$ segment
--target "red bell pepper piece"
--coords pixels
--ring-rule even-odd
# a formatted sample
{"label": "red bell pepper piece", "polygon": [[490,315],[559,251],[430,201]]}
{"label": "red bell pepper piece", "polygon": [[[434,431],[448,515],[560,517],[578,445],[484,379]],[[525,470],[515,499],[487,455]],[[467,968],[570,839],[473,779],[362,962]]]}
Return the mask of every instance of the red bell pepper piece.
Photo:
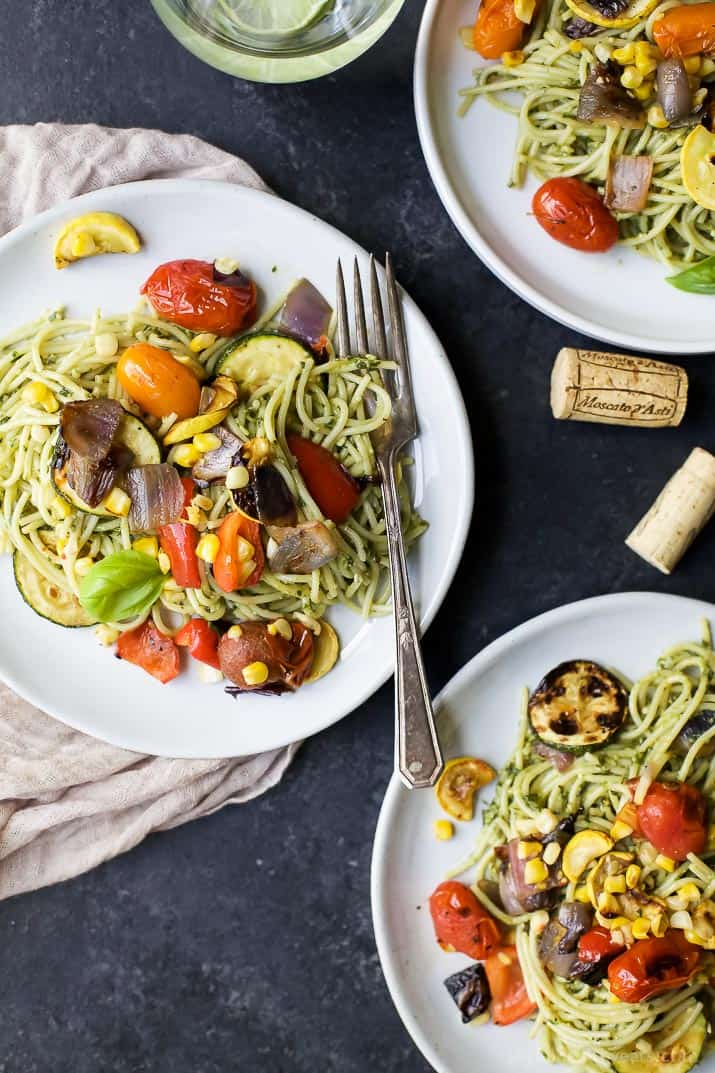
{"label": "red bell pepper piece", "polygon": [[215,668],[220,669],[218,654],[219,633],[205,620],[200,618],[189,620],[176,634],[174,640],[179,647],[188,647],[190,656]]}
{"label": "red bell pepper piece", "polygon": [[150,619],[133,630],[127,631],[120,635],[117,644],[117,653],[119,657],[140,667],[164,684],[174,679],[180,672],[180,662],[178,648],[172,639],[159,631]]}
{"label": "red bell pepper piece", "polygon": [[196,551],[198,543],[198,533],[195,527],[185,522],[175,522],[159,528],[158,533],[162,550],[169,556],[172,574],[177,584],[184,588],[192,589],[201,587],[201,578]]}
{"label": "red bell pepper piece", "polygon": [[337,524],[344,522],[358,503],[360,496],[360,486],[332,453],[321,445],[296,435],[288,435],[287,442],[290,450],[296,458],[299,471],[311,496],[319,507],[323,515]]}
{"label": "red bell pepper piece", "polygon": [[[220,547],[213,564],[213,572],[216,583],[224,592],[232,592],[255,585],[260,580],[265,564],[265,555],[261,538],[260,524],[237,508],[226,517],[217,531]],[[237,540],[240,535],[253,546],[252,560],[255,565],[249,576],[245,577],[246,561],[237,557]]]}

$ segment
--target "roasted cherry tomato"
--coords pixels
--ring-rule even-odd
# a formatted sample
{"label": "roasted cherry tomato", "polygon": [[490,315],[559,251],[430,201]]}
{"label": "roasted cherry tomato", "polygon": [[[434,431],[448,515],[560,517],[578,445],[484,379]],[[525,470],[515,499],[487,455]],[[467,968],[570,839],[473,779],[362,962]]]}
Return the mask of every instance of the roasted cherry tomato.
{"label": "roasted cherry tomato", "polygon": [[660,853],[676,861],[684,861],[690,852],[699,856],[704,849],[707,841],[706,800],[697,788],[686,783],[670,784],[655,782],[650,786],[644,800],[637,808],[637,828]]}
{"label": "roasted cherry tomato", "polygon": [[195,527],[185,522],[176,522],[159,527],[158,534],[161,548],[168,555],[171,565],[171,573],[177,584],[184,588],[191,589],[200,588],[202,583],[196,552],[199,536]]}
{"label": "roasted cherry tomato", "polygon": [[580,179],[569,177],[551,179],[542,184],[533,196],[532,208],[537,221],[554,239],[572,248],[587,252],[604,252],[611,248],[618,239],[618,223],[605,206],[595,189]]}
{"label": "roasted cherry tomato", "polygon": [[613,942],[611,930],[597,925],[584,933],[578,941],[578,957],[581,962],[598,964],[605,958],[614,957],[624,949],[624,943]]}
{"label": "roasted cherry tomato", "polygon": [[709,2],[673,7],[666,11],[653,25],[653,34],[655,42],[665,57],[688,57],[704,52],[715,51],[715,3]]}
{"label": "roasted cherry tomato", "polygon": [[482,960],[498,947],[501,940],[501,931],[499,925],[483,907],[469,888],[458,881],[445,881],[438,886],[430,897],[430,910],[437,939],[441,946],[451,948],[477,960]]}
{"label": "roasted cherry tomato", "polygon": [[503,53],[518,49],[523,39],[528,27],[516,14],[514,0],[482,0],[479,9],[473,32],[473,47],[483,57],[489,59],[499,59]]}
{"label": "roasted cherry tomato", "polygon": [[172,639],[159,631],[150,620],[135,629],[121,633],[117,643],[117,653],[119,657],[140,667],[164,684],[174,679],[180,672],[180,664],[178,648]]}
{"label": "roasted cherry tomato", "polygon": [[[238,509],[233,511],[226,517],[217,531],[220,547],[213,564],[213,574],[217,585],[225,592],[232,592],[257,584],[263,572],[265,561],[265,555],[261,538],[261,525]],[[249,557],[239,554],[239,538],[253,546],[253,551]]]}
{"label": "roasted cherry tomato", "polygon": [[686,984],[698,967],[700,956],[699,948],[688,942],[681,931],[673,929],[661,938],[651,938],[638,941],[631,948],[611,962],[608,971],[608,977],[611,993],[622,1001],[633,1003],[645,1001],[660,993]]}
{"label": "roasted cherry tomato", "polygon": [[308,491],[325,517],[339,524],[345,521],[358,503],[360,495],[360,487],[356,480],[349,474],[332,453],[321,445],[296,435],[288,435],[287,440],[289,448],[296,459],[299,471],[307,487]]}
{"label": "roasted cherry tomato", "polygon": [[217,272],[213,263],[196,260],[177,260],[160,265],[141,288],[141,293],[146,294],[154,309],[160,317],[194,331],[213,333],[220,336],[230,336],[251,326],[256,318],[257,291],[255,283],[238,272],[226,275]]}
{"label": "roasted cherry tomato", "polygon": [[220,638],[218,633],[205,619],[192,619],[181,628],[175,636],[174,641],[179,647],[188,647],[190,656],[219,670],[218,646]]}
{"label": "roasted cherry tomato", "polygon": [[496,1025],[509,1025],[535,1012],[536,1006],[528,996],[515,946],[508,946],[491,953],[485,960],[484,965],[492,997],[491,1011],[492,1019]]}
{"label": "roasted cherry tomato", "polygon": [[126,349],[117,361],[117,376],[121,385],[130,397],[145,411],[153,416],[163,418],[174,412],[179,419],[191,417],[198,413],[200,394],[200,385],[194,373],[175,359],[168,351],[148,344],[138,343]]}

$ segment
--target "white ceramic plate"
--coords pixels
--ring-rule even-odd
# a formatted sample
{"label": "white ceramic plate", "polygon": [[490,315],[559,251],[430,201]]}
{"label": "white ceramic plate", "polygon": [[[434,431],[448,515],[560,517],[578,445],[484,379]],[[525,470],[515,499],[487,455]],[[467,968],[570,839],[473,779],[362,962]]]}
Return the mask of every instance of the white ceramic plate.
{"label": "white ceramic plate", "polygon": [[531,196],[539,183],[532,179],[520,191],[506,187],[516,134],[516,120],[482,100],[476,101],[465,118],[458,118],[459,90],[473,83],[472,70],[485,62],[461,45],[458,29],[475,21],[475,0],[428,0],[422,22],[415,61],[415,106],[422,147],[431,176],[442,201],[463,238],[498,278],[533,306],[563,324],[616,345],[660,353],[712,353],[712,329],[713,303],[709,298],[677,291],[664,281],[668,269],[620,245],[601,256],[573,251],[550,238],[530,215]]}
{"label": "white ceramic plate", "polygon": [[[444,955],[435,942],[427,901],[430,893],[450,869],[468,857],[481,821],[460,825],[453,841],[437,842],[431,825],[441,814],[432,792],[409,791],[393,776],[380,813],[372,860],[372,909],[377,945],[388,987],[401,1018],[419,1049],[439,1073],[521,1073],[527,1070],[555,1070],[541,1057],[537,1044],[528,1038],[528,1022],[507,1027],[489,1025],[477,1028],[463,1025],[443,983],[445,977],[470,963],[462,954]],[[701,619],[715,614],[713,605],[675,596],[649,593],[631,593],[593,598],[553,610],[514,629],[480,652],[451,680],[438,699],[440,735],[446,756],[478,755],[500,770],[512,751],[516,736],[521,688],[534,688],[549,669],[566,659],[587,658],[609,665],[636,679],[651,668],[662,651],[681,640],[699,638]],[[491,796],[485,792],[479,800],[478,813]],[[703,1069],[713,1069],[712,1059]]]}
{"label": "white ceramic plate", "polygon": [[[271,301],[300,276],[308,276],[329,299],[333,295],[336,258],[348,263],[357,255],[365,270],[367,254],[338,231],[272,195],[218,182],[173,180],[132,184],[87,194],[35,218],[0,241],[0,336],[49,307],[66,304],[71,314],[89,316],[97,306],[110,313],[128,310],[136,303],[139,287],[158,263],[181,257],[237,256]],[[0,561],[0,604],[3,609],[0,676],[29,701],[75,727],[122,746],[159,755],[202,757],[244,755],[279,746],[324,729],[360,704],[388,678],[393,668],[393,630],[391,617],[367,622],[342,608],[330,616],[342,640],[342,659],[330,675],[293,695],[280,697],[243,696],[234,702],[219,686],[202,685],[191,670],[166,687],[98,646],[93,630],[64,630],[37,617],[18,597],[9,558]],[[405,316],[421,432],[415,447],[415,503],[431,526],[410,559],[415,596],[423,625],[430,623],[448,588],[460,559],[473,505],[473,462],[467,418],[454,375],[439,342],[414,303],[406,299]],[[53,240],[65,220],[88,210],[108,210],[125,215],[143,236],[144,248],[138,255],[97,257],[56,272],[52,260]],[[448,455],[450,479],[444,480],[444,460]]]}

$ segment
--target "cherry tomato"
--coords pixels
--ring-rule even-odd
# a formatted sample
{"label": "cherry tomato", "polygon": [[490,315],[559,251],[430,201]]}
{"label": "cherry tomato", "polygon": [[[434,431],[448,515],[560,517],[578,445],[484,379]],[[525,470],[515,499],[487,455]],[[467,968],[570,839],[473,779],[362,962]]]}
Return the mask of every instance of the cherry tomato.
{"label": "cherry tomato", "polygon": [[704,52],[715,51],[715,3],[709,2],[674,7],[665,12],[653,25],[653,34],[655,42],[665,57],[688,57]]}
{"label": "cherry tomato", "polygon": [[[261,538],[261,528],[259,523],[238,509],[233,511],[226,517],[217,531],[220,547],[213,564],[213,574],[217,585],[225,592],[232,592],[257,584],[263,572],[265,561],[265,555]],[[239,536],[253,545],[252,559],[239,558],[237,545]],[[253,562],[253,567],[247,576],[246,572],[249,562]]]}
{"label": "cherry tomato", "polygon": [[190,259],[172,261],[159,266],[141,288],[141,293],[146,294],[157,314],[165,319],[196,332],[209,332],[221,336],[230,336],[251,326],[256,318],[257,291],[255,283],[239,273],[223,277],[216,273],[213,263]]}
{"label": "cherry tomato", "polygon": [[551,179],[542,184],[533,196],[532,209],[538,222],[551,237],[572,248],[586,252],[605,252],[613,246],[618,238],[618,223],[605,206],[595,189],[580,179],[569,177]]}
{"label": "cherry tomato", "polygon": [[667,784],[656,782],[650,786],[643,802],[637,808],[638,829],[659,852],[676,861],[684,861],[690,853],[701,854],[707,842],[706,804],[704,796],[696,787],[686,784]]}
{"label": "cherry tomato", "polygon": [[484,966],[492,997],[491,1011],[492,1019],[496,1025],[509,1025],[535,1012],[536,1006],[528,996],[515,946],[508,946],[490,954],[485,961]]}
{"label": "cherry tomato", "polygon": [[528,28],[526,24],[517,17],[515,10],[514,0],[482,0],[479,9],[473,32],[473,47],[483,57],[489,59],[499,59],[503,53],[518,49]]}
{"label": "cherry tomato", "polygon": [[205,619],[192,619],[181,628],[176,634],[174,640],[179,647],[188,647],[191,657],[218,669],[220,668],[218,654],[219,634]]}
{"label": "cherry tomato", "polygon": [[120,658],[140,667],[164,684],[174,679],[180,672],[180,664],[178,648],[172,639],[159,631],[150,620],[140,626],[120,635],[117,644],[117,653]]}
{"label": "cherry tomato", "polygon": [[430,898],[430,910],[437,940],[441,946],[451,948],[477,960],[482,960],[500,945],[501,931],[499,925],[481,905],[472,891],[462,883],[455,881],[446,881],[437,886]]}
{"label": "cherry tomato", "polygon": [[664,937],[640,940],[610,963],[608,976],[611,992],[622,1001],[634,1003],[644,1001],[664,991],[679,987],[687,982],[698,967],[700,956],[699,948],[688,942],[681,931],[671,929]]}
{"label": "cherry tomato", "polygon": [[360,487],[355,479],[348,473],[331,452],[321,445],[296,435],[288,435],[287,440],[289,448],[296,459],[299,471],[307,487],[308,491],[317,504],[324,516],[337,524],[344,523],[358,502],[360,495]]}
{"label": "cherry tomato", "polygon": [[176,522],[159,527],[158,534],[161,548],[168,555],[171,565],[171,573],[177,584],[186,589],[193,589],[200,588],[202,583],[196,552],[199,536],[195,527],[185,522]]}
{"label": "cherry tomato", "polygon": [[138,343],[127,348],[117,361],[117,376],[121,385],[127,393],[146,413],[162,418],[174,412],[180,420],[194,416],[198,413],[200,394],[200,385],[194,373],[175,359],[168,351],[148,344]]}
{"label": "cherry tomato", "polygon": [[611,931],[604,927],[597,926],[592,928],[581,936],[578,943],[578,957],[581,962],[594,963],[599,963],[605,958],[612,957],[624,950],[624,944],[613,941]]}

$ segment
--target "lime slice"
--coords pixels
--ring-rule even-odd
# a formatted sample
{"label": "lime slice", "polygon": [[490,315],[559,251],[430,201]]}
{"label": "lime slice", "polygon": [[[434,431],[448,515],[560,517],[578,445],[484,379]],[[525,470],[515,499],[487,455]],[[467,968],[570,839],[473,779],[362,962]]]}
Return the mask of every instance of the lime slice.
{"label": "lime slice", "polygon": [[225,17],[229,19],[238,29],[248,33],[279,36],[296,34],[307,29],[333,10],[336,0],[219,0],[219,7]]}

